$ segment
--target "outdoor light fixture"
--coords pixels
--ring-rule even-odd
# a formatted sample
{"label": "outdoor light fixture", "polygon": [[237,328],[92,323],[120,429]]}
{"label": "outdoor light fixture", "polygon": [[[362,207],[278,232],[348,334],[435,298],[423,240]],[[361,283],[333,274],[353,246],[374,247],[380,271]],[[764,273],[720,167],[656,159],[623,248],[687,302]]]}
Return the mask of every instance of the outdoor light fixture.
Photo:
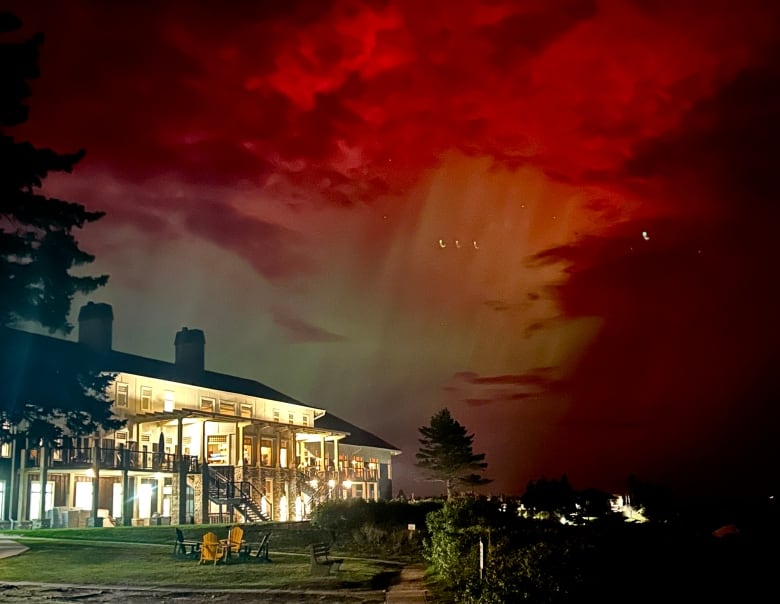
{"label": "outdoor light fixture", "polygon": [[312,479],[310,482],[310,486],[315,489],[318,487],[318,480],[316,479]]}
{"label": "outdoor light fixture", "polygon": [[347,489],[351,489],[352,485],[352,481],[350,480],[345,480],[343,483],[343,487]]}
{"label": "outdoor light fixture", "polygon": [[334,488],[336,484],[335,480],[331,479],[328,482],[328,484],[329,488],[333,489]]}

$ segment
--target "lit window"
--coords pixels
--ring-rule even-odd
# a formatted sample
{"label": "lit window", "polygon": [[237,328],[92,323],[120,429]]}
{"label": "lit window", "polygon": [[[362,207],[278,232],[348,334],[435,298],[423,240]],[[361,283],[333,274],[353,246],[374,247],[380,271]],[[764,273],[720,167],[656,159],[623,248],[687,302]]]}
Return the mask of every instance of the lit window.
{"label": "lit window", "polygon": [[174,410],[175,402],[175,396],[173,391],[166,390],[164,396],[164,412],[171,412]]}
{"label": "lit window", "polygon": [[240,403],[240,416],[250,418],[253,416],[253,411],[251,403]]}
{"label": "lit window", "polygon": [[294,422],[294,415],[293,413],[289,413],[288,416],[288,422],[289,424],[293,424]]}
{"label": "lit window", "polygon": [[0,457],[6,458],[10,458],[11,456],[11,443],[7,442],[3,442],[0,446]]}
{"label": "lit window", "polygon": [[273,466],[273,458],[272,454],[273,450],[273,441],[270,439],[261,439],[261,448],[260,452],[261,456],[261,462],[262,466],[269,467]]}
{"label": "lit window", "polygon": [[273,421],[278,422],[280,421],[280,413],[278,409],[274,409],[273,412]]}
{"label": "lit window", "polygon": [[150,411],[152,403],[152,387],[142,386],[140,390],[140,407],[142,411]]}
{"label": "lit window", "polygon": [[309,419],[308,415],[303,414],[305,415],[302,416],[303,426],[309,426]]}
{"label": "lit window", "polygon": [[123,407],[127,407],[128,403],[128,384],[124,383],[116,382],[116,397],[115,401],[118,406]]}
{"label": "lit window", "polygon": [[253,437],[243,437],[243,463],[248,466],[254,464],[253,456],[254,446]]}
{"label": "lit window", "polygon": [[208,463],[222,465],[229,463],[229,459],[228,440],[226,435],[209,435],[207,441],[207,447]]}
{"label": "lit window", "polygon": [[235,402],[221,401],[219,403],[219,412],[222,414],[231,415],[235,415]]}
{"label": "lit window", "polygon": [[200,402],[200,410],[209,412],[213,412],[215,407],[215,399],[208,397],[201,397]]}

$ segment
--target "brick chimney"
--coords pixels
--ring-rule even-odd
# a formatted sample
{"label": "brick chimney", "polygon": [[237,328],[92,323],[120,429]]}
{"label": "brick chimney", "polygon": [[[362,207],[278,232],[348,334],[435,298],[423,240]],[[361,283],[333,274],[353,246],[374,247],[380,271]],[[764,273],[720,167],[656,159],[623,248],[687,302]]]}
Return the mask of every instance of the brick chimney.
{"label": "brick chimney", "polygon": [[78,317],[79,326],[78,335],[78,341],[95,352],[106,353],[112,349],[112,332],[113,316],[112,305],[105,303],[94,303],[90,301],[85,305],[81,307]]}
{"label": "brick chimney", "polygon": [[199,329],[190,329],[184,327],[175,335],[175,366],[179,374],[188,377],[197,377],[204,371],[205,365],[205,339],[204,332]]}

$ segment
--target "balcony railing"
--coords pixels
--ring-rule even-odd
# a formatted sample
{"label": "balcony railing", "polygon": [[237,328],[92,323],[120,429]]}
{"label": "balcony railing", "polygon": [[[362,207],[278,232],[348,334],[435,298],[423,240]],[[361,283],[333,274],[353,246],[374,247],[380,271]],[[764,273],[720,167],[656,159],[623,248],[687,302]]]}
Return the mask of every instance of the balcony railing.
{"label": "balcony railing", "polygon": [[[104,469],[129,470],[142,470],[173,473],[179,471],[180,464],[176,454],[138,451],[122,448],[109,448],[101,447],[97,450],[99,466]],[[72,447],[52,450],[48,466],[52,469],[77,468],[88,468],[94,464],[92,447]],[[187,473],[200,473],[200,463],[197,456],[182,456],[181,462],[185,464]],[[26,466],[34,468],[40,467],[40,457],[28,455]]]}
{"label": "balcony railing", "polygon": [[332,480],[339,482],[347,480],[354,482],[377,482],[379,479],[379,469],[355,468],[340,469],[338,472],[333,469],[325,470],[320,470],[318,466],[306,466],[299,471],[309,480],[327,481]]}

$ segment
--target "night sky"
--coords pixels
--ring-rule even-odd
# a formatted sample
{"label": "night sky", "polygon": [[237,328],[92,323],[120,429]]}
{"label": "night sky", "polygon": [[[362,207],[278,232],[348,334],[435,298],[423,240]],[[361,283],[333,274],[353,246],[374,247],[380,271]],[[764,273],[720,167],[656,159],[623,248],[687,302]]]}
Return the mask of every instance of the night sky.
{"label": "night sky", "polygon": [[108,213],[77,236],[97,258],[87,272],[111,274],[109,284],[90,299],[114,305],[114,348],[172,361],[174,333],[183,326],[205,330],[207,368],[251,378],[348,419],[403,449],[396,461],[395,488],[417,494],[440,493],[442,486],[423,482],[413,467],[419,428],[444,406],[475,435],[474,450],[486,453],[492,493],[522,493],[529,479],[567,475],[575,488],[619,489],[631,474],[685,492],[767,491],[778,481],[780,322],[778,179],[780,175],[780,3],[772,1],[540,0],[312,2],[10,2],[10,8],[26,23],[22,34],[45,33],[40,78],[33,85],[30,120],[14,134],[61,152],[88,151],[72,175],[53,175],[45,191]]}

